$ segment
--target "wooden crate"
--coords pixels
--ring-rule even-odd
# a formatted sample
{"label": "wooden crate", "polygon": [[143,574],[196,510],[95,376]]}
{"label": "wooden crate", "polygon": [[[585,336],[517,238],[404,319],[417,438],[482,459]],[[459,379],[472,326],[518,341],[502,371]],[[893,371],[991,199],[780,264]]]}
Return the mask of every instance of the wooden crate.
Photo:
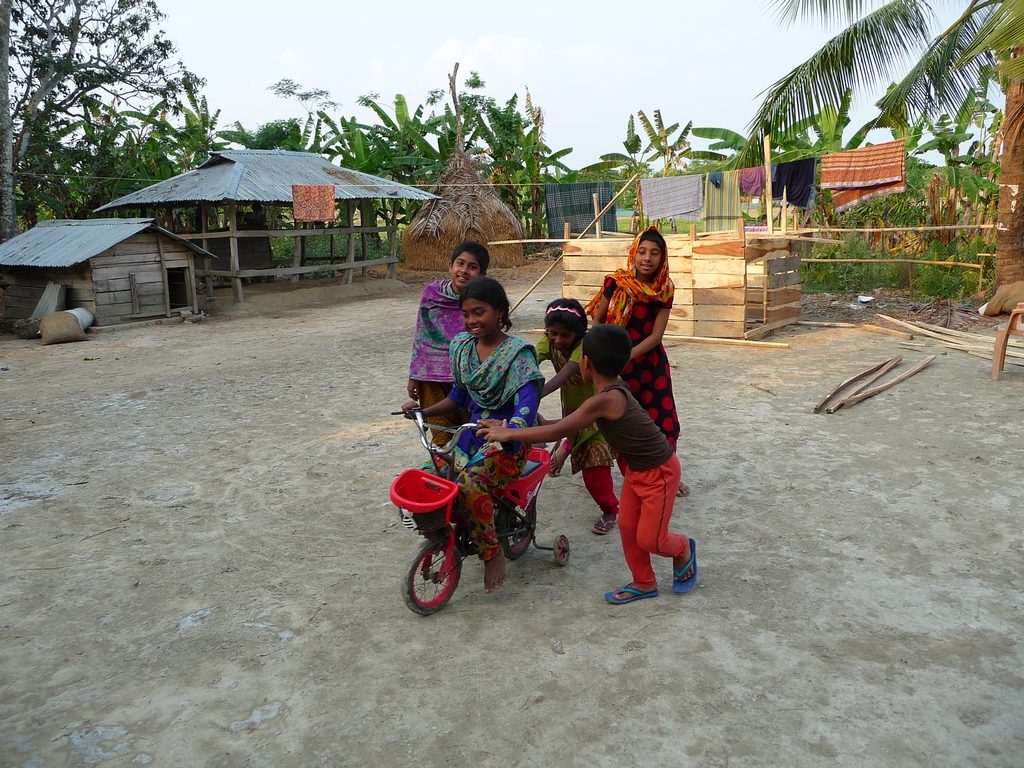
{"label": "wooden crate", "polygon": [[749,241],[746,246],[747,262],[746,318],[747,324],[745,338],[752,339],[760,338],[783,326],[797,322],[800,316],[801,300],[800,253],[793,248],[793,242],[785,238],[767,238]]}
{"label": "wooden crate", "polygon": [[[724,232],[691,240],[689,235],[665,235],[669,253],[669,271],[676,288],[667,334],[742,339],[757,337],[798,319],[800,294],[799,255],[793,253],[790,240],[780,238],[745,242],[734,232]],[[626,266],[631,241],[623,238],[590,238],[565,242],[563,253],[563,295],[587,303],[601,290],[605,275]]]}

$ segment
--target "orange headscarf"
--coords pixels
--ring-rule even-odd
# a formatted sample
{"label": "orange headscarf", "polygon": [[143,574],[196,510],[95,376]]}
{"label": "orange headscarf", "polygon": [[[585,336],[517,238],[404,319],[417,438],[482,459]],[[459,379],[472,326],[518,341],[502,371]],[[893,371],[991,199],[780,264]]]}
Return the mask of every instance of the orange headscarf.
{"label": "orange headscarf", "polygon": [[[641,241],[648,232],[659,232],[653,225],[636,237],[630,246],[626,268],[617,270],[605,277],[614,279],[617,287],[609,301],[606,323],[624,326],[630,318],[634,303],[657,301],[668,303],[674,297],[674,285],[669,277],[668,258],[667,252],[663,254],[661,263],[654,280],[650,284],[637,279],[634,264],[634,258]],[[586,307],[586,313],[592,317],[596,316],[597,308],[604,293],[603,286]]]}

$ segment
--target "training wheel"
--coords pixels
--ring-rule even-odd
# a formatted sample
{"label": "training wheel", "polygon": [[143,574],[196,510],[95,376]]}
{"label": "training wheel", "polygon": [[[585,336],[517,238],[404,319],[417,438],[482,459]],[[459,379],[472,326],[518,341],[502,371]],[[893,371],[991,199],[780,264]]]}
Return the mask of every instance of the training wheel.
{"label": "training wheel", "polygon": [[569,560],[570,550],[569,541],[565,535],[559,535],[554,543],[554,555],[556,563],[560,566],[565,566]]}

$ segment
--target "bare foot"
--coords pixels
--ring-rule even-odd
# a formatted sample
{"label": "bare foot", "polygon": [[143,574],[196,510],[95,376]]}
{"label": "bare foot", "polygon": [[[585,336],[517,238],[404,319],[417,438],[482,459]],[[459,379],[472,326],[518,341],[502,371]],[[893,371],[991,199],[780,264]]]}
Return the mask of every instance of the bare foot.
{"label": "bare foot", "polygon": [[505,583],[507,578],[506,565],[506,560],[503,554],[499,552],[496,556],[484,562],[484,579],[485,593],[492,593],[500,586]]}
{"label": "bare foot", "polygon": [[691,490],[690,487],[681,481],[680,480],[679,486],[677,492],[677,497],[685,497],[689,496]]}

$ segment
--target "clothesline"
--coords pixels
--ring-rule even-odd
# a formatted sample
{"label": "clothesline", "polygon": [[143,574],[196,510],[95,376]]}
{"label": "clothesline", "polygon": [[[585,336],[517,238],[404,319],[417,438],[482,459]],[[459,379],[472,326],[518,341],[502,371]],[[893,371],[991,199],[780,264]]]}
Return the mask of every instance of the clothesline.
{"label": "clothesline", "polygon": [[[728,171],[718,171],[642,180],[639,194],[645,211],[651,219],[671,217],[691,220],[702,219],[710,232],[731,228],[731,221],[740,216],[739,193],[751,195],[763,194],[764,198],[805,209],[814,206],[818,156],[770,164],[770,142],[765,138],[766,165]],[[820,188],[830,190],[836,211],[841,212],[873,198],[906,191],[905,139],[876,145],[822,155]]]}

